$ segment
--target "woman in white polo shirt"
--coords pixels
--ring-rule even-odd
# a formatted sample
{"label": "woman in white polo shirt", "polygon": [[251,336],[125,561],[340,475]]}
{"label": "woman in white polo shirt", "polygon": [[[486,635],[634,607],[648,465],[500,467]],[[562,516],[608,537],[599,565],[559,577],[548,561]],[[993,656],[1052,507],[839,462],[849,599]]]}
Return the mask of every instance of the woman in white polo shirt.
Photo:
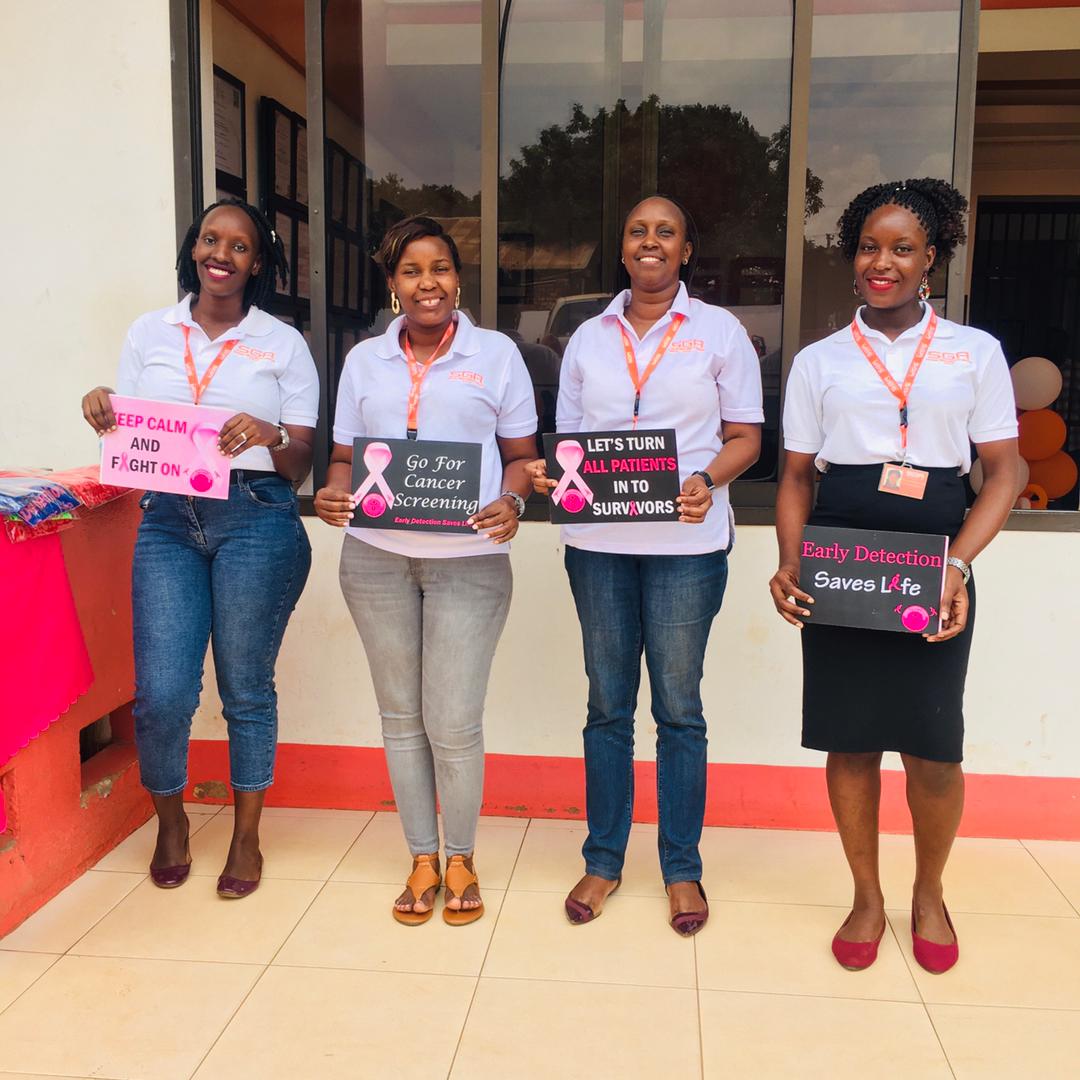
{"label": "woman in white polo shirt", "polygon": [[[317,493],[314,506],[325,522],[347,528],[340,565],[341,586],[366,651],[381,716],[388,770],[414,868],[391,912],[397,921],[414,926],[430,919],[441,875],[436,801],[442,812],[447,860],[444,920],[454,926],[476,921],[484,913],[472,856],[482,795],[484,757],[482,715],[491,662],[508,613],[512,582],[507,542],[515,535],[530,485],[524,466],[535,456],[537,420],[532,383],[520,355],[509,337],[474,326],[458,308],[461,261],[453,239],[431,218],[414,216],[389,229],[379,251],[397,314],[383,335],[360,343],[348,353],[338,390],[333,449],[326,486]],[[481,443],[480,508],[467,535],[356,528],[350,484],[354,438],[369,437]]]}
{"label": "woman in white polo shirt", "polygon": [[[856,197],[839,220],[839,247],[854,266],[854,290],[862,302],[851,324],[797,354],[786,388],[784,422],[786,461],[776,507],[781,565],[769,584],[774,604],[784,619],[803,630],[803,745],[828,752],[826,774],[832,807],[854,880],[854,908],[833,939],[833,954],[846,969],[862,970],[874,962],[886,922],[878,868],[878,814],[882,751],[899,751],[906,773],[917,855],[911,921],[915,959],[930,972],[945,971],[958,960],[958,943],[942,896],[942,874],[963,810],[963,693],[976,608],[970,563],[999,531],[1017,494],[1017,422],[1007,365],[998,342],[985,333],[936,316],[928,301],[928,274],[947,262],[964,236],[965,199],[945,181],[922,179],[873,186]],[[805,524],[947,535],[952,538],[941,608],[942,631],[918,635],[813,625],[811,598],[799,585],[800,544]],[[963,476],[971,467],[971,442],[977,444],[985,481],[967,516]],[[906,463],[902,495],[892,491],[890,463]]]}
{"label": "woman in white polo shirt", "polygon": [[[310,471],[319,396],[317,372],[301,334],[260,309],[274,294],[275,274],[287,275],[283,247],[259,209],[228,198],[208,208],[188,230],[177,259],[179,285],[189,294],[176,306],[142,315],[130,328],[121,354],[117,394],[174,403],[214,406],[235,412],[221,430],[218,446],[230,466],[228,500],[150,492],[142,499],[143,516],[134,553],[133,588],[136,735],[142,781],[151,793],[158,816],[158,840],[150,868],[153,883],[167,889],[184,883],[190,871],[189,826],[183,807],[190,725],[198,703],[208,638],[212,641],[217,681],[229,734],[230,772],[235,804],[233,839],[217,891],[225,898],[245,897],[258,886],[262,864],[258,832],[265,791],[272,782],[278,725],[273,670],[286,625],[309,573],[310,549],[291,487]],[[83,398],[83,415],[100,435],[116,428],[108,388],[98,387]]]}
{"label": "woman in white polo shirt", "polygon": [[[584,323],[568,343],[562,364],[556,425],[560,432],[675,428],[682,485],[678,522],[563,525],[565,561],[582,631],[589,695],[584,741],[589,832],[584,845],[585,873],[564,902],[568,919],[578,924],[593,920],[620,881],[633,808],[633,734],[642,652],[648,665],[657,738],[658,839],[661,869],[670,900],[671,926],[682,935],[697,933],[708,917],[699,847],[706,797],[706,729],[700,693],[707,639],[724,594],[732,527],[727,485],[758,460],[763,413],[759,359],[742,325],[729,312],[688,297],[697,249],[696,230],[688,213],[670,199],[658,195],[644,200],[629,213],[622,231],[622,262],[630,281],[602,314]],[[547,492],[556,485],[540,460],[529,467],[537,490]]]}

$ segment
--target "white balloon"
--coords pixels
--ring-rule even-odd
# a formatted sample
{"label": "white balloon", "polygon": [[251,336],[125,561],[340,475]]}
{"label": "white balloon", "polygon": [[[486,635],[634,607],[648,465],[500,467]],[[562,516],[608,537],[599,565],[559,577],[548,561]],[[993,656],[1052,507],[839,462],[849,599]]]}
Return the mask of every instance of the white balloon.
{"label": "white balloon", "polygon": [[1019,462],[1017,494],[1021,493],[1028,485],[1030,478],[1030,465],[1026,459],[1020,457]]}
{"label": "white balloon", "polygon": [[[969,475],[969,481],[974,492],[978,494],[984,482],[983,468],[980,459],[976,458],[972,465]],[[1019,463],[1016,492],[1018,496],[1028,485],[1030,474],[1030,467],[1028,462],[1022,458],[1018,458]]]}
{"label": "white balloon", "polygon": [[1011,375],[1017,407],[1024,410],[1033,410],[1045,408],[1051,405],[1061,393],[1063,382],[1062,374],[1056,365],[1045,357],[1031,356],[1021,360],[1011,368]]}

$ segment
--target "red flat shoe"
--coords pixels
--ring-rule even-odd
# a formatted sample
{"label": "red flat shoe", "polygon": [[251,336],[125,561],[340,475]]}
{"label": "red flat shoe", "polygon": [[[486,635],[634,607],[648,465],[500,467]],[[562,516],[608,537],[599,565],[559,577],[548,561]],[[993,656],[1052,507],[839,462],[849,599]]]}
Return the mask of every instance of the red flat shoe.
{"label": "red flat shoe", "polygon": [[[588,905],[569,896],[564,900],[564,908],[568,921],[574,925],[581,925],[590,922],[599,917],[603,909],[595,911]],[[620,874],[613,887],[608,893],[604,903],[620,887],[622,878]]]}
{"label": "red flat shoe", "polygon": [[943,903],[945,919],[954,937],[953,943],[946,945],[935,943],[917,935],[914,906],[912,910],[911,928],[914,957],[923,969],[932,974],[941,974],[949,970],[957,963],[959,956],[958,939],[947,909]]}
{"label": "red flat shoe", "polygon": [[875,939],[866,941],[848,941],[841,938],[840,933],[849,923],[854,913],[850,913],[832,940],[832,952],[838,963],[848,971],[859,971],[867,969],[876,961],[880,944],[887,926],[887,919],[883,923],[882,930]]}
{"label": "red flat shoe", "polygon": [[190,851],[190,822],[188,822],[188,835],[185,839],[185,849],[186,863],[156,869],[151,866],[149,872],[153,885],[163,889],[170,889],[178,887],[186,882],[189,876],[192,862]]}
{"label": "red flat shoe", "polygon": [[227,899],[235,899],[247,897],[258,888],[261,880],[262,859],[260,855],[259,866],[259,877],[254,880],[246,880],[223,874],[218,878],[217,891],[219,897]]}
{"label": "red flat shoe", "polygon": [[672,916],[669,922],[671,926],[680,936],[687,937],[692,936],[703,928],[709,916],[709,906],[705,892],[700,881],[691,883],[696,886],[704,905],[704,909],[691,912],[682,912]]}

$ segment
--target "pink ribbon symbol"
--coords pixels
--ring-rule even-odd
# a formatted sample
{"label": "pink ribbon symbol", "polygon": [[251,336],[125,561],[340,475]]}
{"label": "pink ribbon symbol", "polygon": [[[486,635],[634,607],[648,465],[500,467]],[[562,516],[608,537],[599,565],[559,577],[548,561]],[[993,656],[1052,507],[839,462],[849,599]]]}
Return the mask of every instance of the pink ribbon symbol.
{"label": "pink ribbon symbol", "polygon": [[561,505],[567,512],[576,513],[593,501],[594,493],[580,474],[578,469],[585,457],[585,451],[577,440],[566,440],[559,443],[555,451],[555,459],[565,472],[550,496],[555,505]]}
{"label": "pink ribbon symbol", "polygon": [[206,425],[199,425],[191,432],[191,438],[196,450],[208,468],[192,470],[189,475],[189,482],[193,489],[200,492],[208,491],[219,477],[217,465],[220,460],[218,448],[219,429]]}
{"label": "pink ribbon symbol", "polygon": [[[353,498],[359,503],[364,514],[369,517],[376,518],[394,505],[394,496],[383,476],[383,472],[392,460],[393,454],[389,446],[382,442],[372,442],[366,447],[363,457],[364,466],[368,469],[369,475],[354,492]],[[379,493],[370,490],[377,487]]]}
{"label": "pink ribbon symbol", "polygon": [[127,453],[122,451],[120,455],[120,463],[118,467],[118,471],[129,471],[130,467]]}

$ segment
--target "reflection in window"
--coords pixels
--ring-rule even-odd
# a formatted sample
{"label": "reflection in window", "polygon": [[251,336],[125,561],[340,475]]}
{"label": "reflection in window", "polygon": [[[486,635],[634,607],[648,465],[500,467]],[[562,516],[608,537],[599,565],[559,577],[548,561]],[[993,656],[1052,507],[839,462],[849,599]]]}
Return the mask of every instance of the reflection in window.
{"label": "reflection in window", "polygon": [[777,455],[790,92],[792,9],[788,0],[761,0],[750,14],[735,0],[646,0],[642,3],[514,0],[505,41],[502,79],[499,214],[499,328],[518,335],[536,385],[543,429],[553,431],[559,360],[569,336],[582,322],[598,313],[623,283],[620,279],[619,229],[624,216],[641,197],[659,191],[679,199],[695,217],[702,238],[693,293],[704,301],[729,308],[743,321],[761,356],[767,407],[762,458],[751,477],[774,476]]}

